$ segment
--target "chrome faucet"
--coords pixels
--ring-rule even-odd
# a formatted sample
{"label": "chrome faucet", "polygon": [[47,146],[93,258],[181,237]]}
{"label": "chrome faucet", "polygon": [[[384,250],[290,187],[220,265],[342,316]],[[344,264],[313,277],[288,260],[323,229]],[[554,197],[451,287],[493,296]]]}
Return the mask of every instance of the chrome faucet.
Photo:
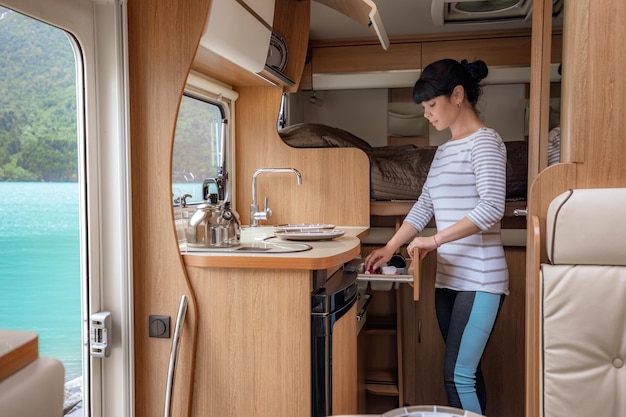
{"label": "chrome faucet", "polygon": [[252,200],[250,208],[250,225],[256,228],[259,224],[259,220],[267,220],[272,214],[271,210],[268,206],[268,198],[265,196],[264,205],[264,209],[260,211],[257,203],[256,194],[256,180],[257,176],[264,172],[277,173],[293,173],[296,175],[298,185],[302,184],[302,177],[300,172],[293,168],[260,168],[253,174],[252,181]]}

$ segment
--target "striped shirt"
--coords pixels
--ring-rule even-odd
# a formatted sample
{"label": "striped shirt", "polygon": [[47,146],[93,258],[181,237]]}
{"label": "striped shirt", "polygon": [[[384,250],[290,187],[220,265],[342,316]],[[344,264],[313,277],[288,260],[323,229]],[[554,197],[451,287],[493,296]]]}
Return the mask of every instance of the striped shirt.
{"label": "striped shirt", "polygon": [[467,216],[481,231],[465,238],[443,244],[437,251],[437,266],[436,287],[464,291],[481,291],[499,294],[508,294],[508,271],[500,234],[500,221],[504,213],[506,189],[506,148],[498,133],[488,128],[481,128],[468,137],[443,144],[437,150],[421,195],[404,220],[421,232],[434,214],[438,231],[442,231]]}
{"label": "striped shirt", "polygon": [[548,166],[550,166],[560,162],[561,135],[560,125],[549,131],[548,148]]}

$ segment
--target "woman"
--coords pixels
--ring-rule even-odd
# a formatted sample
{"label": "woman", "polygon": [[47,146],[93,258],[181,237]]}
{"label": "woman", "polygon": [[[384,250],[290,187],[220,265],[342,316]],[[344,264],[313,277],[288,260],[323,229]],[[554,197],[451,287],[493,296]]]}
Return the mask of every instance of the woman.
{"label": "woman", "polygon": [[[450,129],[452,139],[438,147],[421,195],[406,217],[400,228],[384,247],[375,250],[366,258],[365,267],[369,270],[385,265],[400,247],[411,239],[407,249],[410,256],[417,247],[421,259],[430,251],[437,249],[437,266],[435,297],[436,313],[439,325],[446,347],[444,358],[444,379],[449,405],[481,414],[485,412],[486,400],[485,389],[480,367],[480,361],[505,296],[508,292],[508,273],[500,233],[500,221],[504,213],[506,184],[506,149],[498,133],[486,127],[478,117],[475,107],[482,91],[479,82],[487,76],[487,65],[481,60],[472,63],[444,59],[428,65],[423,71],[413,90],[413,100],[424,107],[424,115],[437,130]],[[437,234],[430,236],[416,236],[435,215]]]}

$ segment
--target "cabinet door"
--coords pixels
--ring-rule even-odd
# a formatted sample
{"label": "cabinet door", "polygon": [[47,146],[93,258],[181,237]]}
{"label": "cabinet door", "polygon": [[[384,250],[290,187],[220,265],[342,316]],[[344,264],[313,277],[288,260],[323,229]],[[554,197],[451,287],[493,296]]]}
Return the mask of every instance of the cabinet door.
{"label": "cabinet door", "polygon": [[[510,277],[510,295],[506,298],[483,357],[482,368],[486,383],[488,400],[487,415],[519,417],[524,416],[524,312],[525,290],[525,247],[506,247],[505,251]],[[445,347],[437,323],[434,302],[434,283],[436,268],[436,254],[431,252],[423,261],[420,288],[420,301],[414,303],[412,287],[402,286],[400,300],[402,311],[403,353],[404,363],[403,374],[405,403],[411,405],[448,404],[443,381],[443,356]]]}
{"label": "cabinet door", "polygon": [[332,342],[332,414],[352,414],[357,413],[358,404],[357,383],[357,360],[356,347],[357,340],[356,315],[357,303],[340,319],[336,322],[333,329]]}
{"label": "cabinet door", "polygon": [[400,299],[402,311],[403,355],[404,360],[403,375],[404,402],[410,405],[448,404],[443,381],[443,362],[444,344],[437,323],[434,304],[434,281],[436,269],[436,252],[430,252],[422,262],[420,286],[420,302],[413,301],[413,288],[402,285]]}

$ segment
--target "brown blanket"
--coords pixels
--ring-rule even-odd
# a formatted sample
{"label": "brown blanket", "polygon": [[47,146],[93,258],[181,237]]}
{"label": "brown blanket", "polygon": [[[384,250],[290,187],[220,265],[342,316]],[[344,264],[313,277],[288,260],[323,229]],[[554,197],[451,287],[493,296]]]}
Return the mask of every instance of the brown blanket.
{"label": "brown blanket", "polygon": [[[278,131],[285,143],[293,147],[302,148],[351,147],[361,148],[368,156],[370,161],[370,195],[372,200],[417,200],[420,194],[437,147],[433,146],[421,147],[416,147],[412,145],[373,147],[362,139],[344,130],[320,124],[295,124]],[[505,143],[507,150],[507,201],[526,201],[527,185],[527,159],[528,147],[526,141],[510,141]]]}

